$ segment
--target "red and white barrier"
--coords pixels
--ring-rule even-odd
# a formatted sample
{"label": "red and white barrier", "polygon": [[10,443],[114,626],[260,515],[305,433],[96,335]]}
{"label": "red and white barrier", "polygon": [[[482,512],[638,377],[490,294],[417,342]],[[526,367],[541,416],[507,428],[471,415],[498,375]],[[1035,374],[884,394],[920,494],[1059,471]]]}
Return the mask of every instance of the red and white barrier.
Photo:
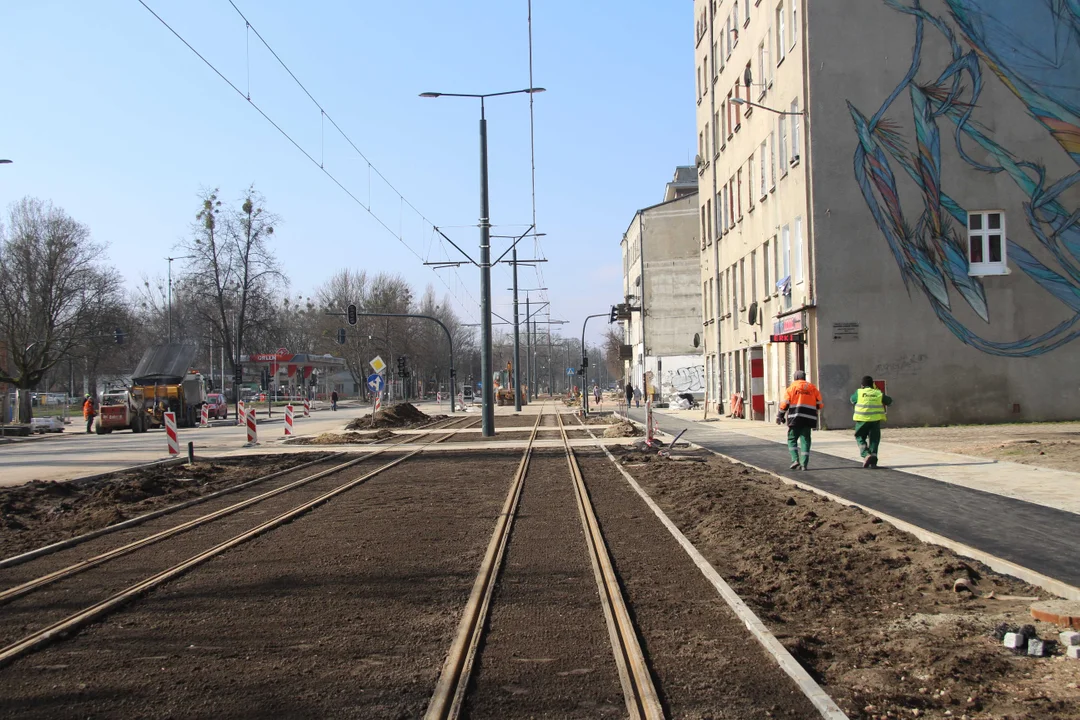
{"label": "red and white barrier", "polygon": [[176,417],[174,412],[165,412],[163,415],[167,440],[169,455],[179,455],[179,446],[176,422]]}
{"label": "red and white barrier", "polygon": [[256,419],[256,415],[253,409],[252,411],[246,413],[247,441],[249,445],[257,445],[258,441]]}
{"label": "red and white barrier", "polygon": [[303,417],[310,417],[310,413],[311,403],[309,398],[305,398],[303,408]]}
{"label": "red and white barrier", "polygon": [[294,435],[294,407],[290,404],[285,407],[284,430],[284,436],[289,437]]}
{"label": "red and white barrier", "polygon": [[243,400],[238,400],[237,411],[238,423],[241,425],[246,425],[246,411],[245,404]]}
{"label": "red and white barrier", "polygon": [[381,408],[381,392],[376,395],[373,409],[373,413],[378,412]]}
{"label": "red and white barrier", "polygon": [[442,398],[442,394],[441,392],[437,392],[437,402],[439,406],[441,406]]}
{"label": "red and white barrier", "polygon": [[208,405],[204,403],[201,409],[200,427],[205,428],[209,427],[209,414]]}
{"label": "red and white barrier", "polygon": [[649,447],[654,443],[654,423],[651,400],[647,398],[645,407],[646,411],[646,443]]}

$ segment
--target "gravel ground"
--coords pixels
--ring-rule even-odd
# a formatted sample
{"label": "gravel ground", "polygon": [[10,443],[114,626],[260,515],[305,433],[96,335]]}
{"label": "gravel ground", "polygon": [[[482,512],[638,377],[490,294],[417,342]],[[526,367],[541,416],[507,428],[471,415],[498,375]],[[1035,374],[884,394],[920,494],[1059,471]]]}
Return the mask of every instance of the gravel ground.
{"label": "gravel ground", "polygon": [[571,718],[623,717],[626,711],[613,655],[564,454],[555,450],[535,452],[523,488],[504,563],[493,594],[487,631],[477,656],[472,685],[465,701],[466,717],[499,719],[548,717]]}
{"label": "gravel ground", "polygon": [[479,464],[476,457],[424,455],[390,470],[306,516],[223,555],[71,639],[55,644],[0,671],[0,716],[27,718],[141,717],[242,718],[415,718],[423,714],[520,454],[489,452]]}
{"label": "gravel ground", "polygon": [[681,547],[601,452],[578,452],[579,463],[624,591],[668,717],[694,719],[819,718],[818,712],[735,615]]}
{"label": "gravel ground", "polygon": [[884,428],[883,443],[893,442],[922,448],[1028,464],[1041,467],[1080,472],[1080,423],[1040,423],[922,428]]}
{"label": "gravel ground", "polygon": [[[701,452],[703,462],[641,461],[640,453],[630,452],[625,467],[852,719],[898,717],[1062,720],[1080,718],[1080,664],[1060,657],[1036,658],[1013,655],[989,635],[999,623],[1030,624],[1029,604],[1046,593],[937,546],[925,544],[864,512],[781,483],[773,477]],[[975,593],[953,592],[953,582],[967,577]],[[1054,639],[1059,628],[1035,622],[1041,637]]]}
{"label": "gravel ground", "polygon": [[324,457],[326,452],[283,456],[253,456],[215,461],[198,461],[192,466],[184,464],[153,467],[123,472],[90,481],[36,482],[0,489],[0,557],[7,557],[103,527],[171,505],[242,483],[271,473]]}

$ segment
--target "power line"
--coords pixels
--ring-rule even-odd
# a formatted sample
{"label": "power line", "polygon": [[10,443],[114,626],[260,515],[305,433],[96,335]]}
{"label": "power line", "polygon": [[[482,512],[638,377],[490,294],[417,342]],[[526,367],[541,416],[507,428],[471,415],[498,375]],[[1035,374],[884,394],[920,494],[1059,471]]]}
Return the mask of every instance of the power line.
{"label": "power line", "polygon": [[[395,232],[385,221],[372,211],[370,204],[366,205],[333,174],[329,171],[305,149],[244,92],[218,69],[143,0],[137,1],[234,91],[248,102],[260,115],[349,197],[418,259],[424,263],[424,258],[404,240],[401,232]],[[353,142],[330,117],[326,114],[331,123],[368,165],[369,171],[374,170],[380,179],[397,194],[401,202],[408,205],[427,225],[434,226],[408,199],[404,197],[366,157]],[[233,2],[228,0],[245,21],[246,26],[250,28],[325,116],[325,111],[258,32],[242,14]],[[475,318],[467,304],[463,301],[437,272],[436,276],[452,295],[456,297],[466,313]],[[465,290],[473,304],[479,306],[476,300]]]}

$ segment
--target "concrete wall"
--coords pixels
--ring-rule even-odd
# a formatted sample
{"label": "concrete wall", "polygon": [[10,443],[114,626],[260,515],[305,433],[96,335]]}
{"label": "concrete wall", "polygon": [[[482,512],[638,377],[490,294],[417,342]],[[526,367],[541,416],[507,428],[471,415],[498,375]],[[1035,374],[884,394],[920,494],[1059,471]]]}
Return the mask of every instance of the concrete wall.
{"label": "concrete wall", "polygon": [[644,271],[642,283],[645,313],[644,329],[645,353],[652,356],[666,356],[687,355],[699,352],[693,342],[695,334],[700,335],[702,326],[701,315],[702,288],[700,284],[698,212],[698,197],[694,194],[668,203],[643,210],[641,231],[643,235]]}
{"label": "concrete wall", "polygon": [[[1080,228],[1066,220],[1080,207],[1080,186],[1058,194],[1037,191],[1038,174],[1045,173],[1044,189],[1076,172],[1080,151],[1073,134],[1072,157],[1047,127],[1054,123],[1064,143],[1080,121],[1080,57],[1075,10],[1050,11],[1051,0],[923,0],[923,11],[952,31],[957,50],[977,71],[982,93],[973,98],[974,75],[961,72],[954,77],[962,87],[956,111],[929,117],[919,109],[926,92],[954,59],[948,36],[930,23],[923,23],[921,47],[917,49],[916,18],[889,7],[881,0],[802,2],[809,35],[809,159],[812,168],[810,242],[812,257],[811,370],[824,395],[829,426],[851,425],[848,397],[864,373],[886,380],[897,405],[889,412],[891,425],[1075,419],[1080,405],[1080,340]],[[1009,242],[1008,275],[969,278],[966,263],[966,211],[1004,209]],[[933,144],[940,143],[940,173],[931,159],[916,180],[900,161],[934,157]],[[956,136],[964,103],[975,103],[972,117],[958,150]],[[937,111],[954,84],[950,77],[924,102]],[[1057,244],[1039,239],[1056,228],[1064,234]],[[1027,106],[1031,105],[1057,120],[1039,122]],[[915,57],[921,63],[909,83],[904,80]],[[1033,201],[1041,205],[1032,219],[1025,210]],[[833,333],[835,323],[848,323],[846,332],[851,334]],[[960,256],[948,254],[951,232]],[[944,201],[936,207],[937,186]],[[939,217],[944,231],[933,231]]]}

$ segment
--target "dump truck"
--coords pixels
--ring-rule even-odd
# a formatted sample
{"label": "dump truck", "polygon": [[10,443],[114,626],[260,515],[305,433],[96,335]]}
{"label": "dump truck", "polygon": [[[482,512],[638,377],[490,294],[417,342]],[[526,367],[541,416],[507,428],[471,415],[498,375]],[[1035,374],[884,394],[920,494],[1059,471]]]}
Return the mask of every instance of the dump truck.
{"label": "dump truck", "polygon": [[134,403],[151,428],[164,425],[164,412],[175,412],[177,427],[194,427],[200,421],[201,409],[207,400],[207,392],[203,376],[191,367],[197,351],[195,346],[174,343],[148,348],[132,377],[130,392]]}

